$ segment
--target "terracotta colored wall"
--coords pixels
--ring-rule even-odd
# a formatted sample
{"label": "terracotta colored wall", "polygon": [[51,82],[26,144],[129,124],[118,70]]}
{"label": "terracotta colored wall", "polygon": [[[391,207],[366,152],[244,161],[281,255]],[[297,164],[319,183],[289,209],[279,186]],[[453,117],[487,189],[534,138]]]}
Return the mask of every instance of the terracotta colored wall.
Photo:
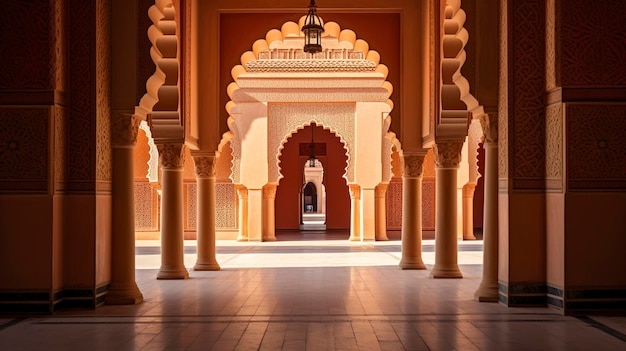
{"label": "terracotta colored wall", "polygon": [[[327,203],[327,229],[348,229],[350,222],[350,199],[347,184],[343,176],[347,163],[347,159],[343,145],[336,136],[320,127],[316,127],[314,135],[316,143],[326,142],[327,156],[319,158],[324,167],[324,184],[326,188]],[[311,139],[311,127],[307,127],[291,137],[285,145],[279,164],[283,176],[277,189],[276,200],[276,229],[299,229],[299,192],[302,185],[304,163],[307,161],[307,157],[298,156],[300,143],[308,143]]]}

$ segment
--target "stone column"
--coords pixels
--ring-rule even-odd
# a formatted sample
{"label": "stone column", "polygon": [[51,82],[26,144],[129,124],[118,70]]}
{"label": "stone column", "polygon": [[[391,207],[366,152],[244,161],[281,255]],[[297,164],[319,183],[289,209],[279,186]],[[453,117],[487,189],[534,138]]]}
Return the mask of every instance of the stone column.
{"label": "stone column", "polygon": [[463,240],[477,240],[474,234],[473,221],[473,206],[474,194],[476,186],[476,183],[468,183],[463,187],[462,192],[462,220]]}
{"label": "stone column", "polygon": [[248,198],[247,205],[248,203],[247,217],[248,241],[261,242],[263,238],[263,189],[252,189],[248,188]]}
{"label": "stone column", "polygon": [[403,269],[427,269],[422,259],[422,187],[423,165],[425,154],[404,154],[403,159],[403,196],[402,235],[402,257],[399,266]]}
{"label": "stone column", "polygon": [[370,188],[360,187],[361,191],[360,200],[360,232],[361,241],[375,241],[375,233],[376,229],[375,224],[375,188]]}
{"label": "stone column", "polygon": [[188,273],[184,265],[183,208],[183,180],[184,144],[157,144],[162,172],[161,225],[161,266],[156,279],[188,279]]}
{"label": "stone column", "polygon": [[275,230],[275,200],[277,188],[277,184],[267,184],[263,189],[263,241],[276,241]]}
{"label": "stone column", "polygon": [[248,227],[247,222],[248,212],[248,192],[246,187],[242,185],[236,185],[239,202],[238,206],[239,210],[238,217],[239,233],[237,239],[240,242],[244,241],[248,241]]}
{"label": "stone column", "polygon": [[138,128],[140,119],[130,114],[112,113],[112,160],[113,164],[112,183],[112,248],[111,273],[111,284],[105,299],[106,304],[136,304],[143,301],[143,296],[137,286],[135,278],[135,223],[134,190],[134,149],[136,144]]}
{"label": "stone column", "polygon": [[482,281],[474,296],[477,301],[486,302],[498,302],[498,165],[497,116],[483,116],[482,121],[485,137],[485,142],[483,146],[485,153],[484,190],[483,231],[483,274]]}
{"label": "stone column", "polygon": [[380,183],[375,189],[375,226],[376,230],[375,235],[375,239],[378,241],[384,241],[388,240],[386,229],[387,229],[386,222],[386,194],[388,183]]}
{"label": "stone column", "polygon": [[350,230],[350,234],[349,241],[360,241],[360,187],[356,184],[349,184],[349,188],[351,200],[351,215]]}
{"label": "stone column", "polygon": [[436,143],[434,147],[434,152],[436,164],[436,211],[435,234],[435,264],[431,272],[432,278],[462,278],[462,274],[458,266],[457,211],[457,173],[461,159],[462,141],[446,141]]}
{"label": "stone column", "polygon": [[215,212],[216,214],[215,199],[215,156],[193,156],[194,161],[197,185],[197,259],[193,270],[200,271],[212,271],[221,270],[216,258]]}

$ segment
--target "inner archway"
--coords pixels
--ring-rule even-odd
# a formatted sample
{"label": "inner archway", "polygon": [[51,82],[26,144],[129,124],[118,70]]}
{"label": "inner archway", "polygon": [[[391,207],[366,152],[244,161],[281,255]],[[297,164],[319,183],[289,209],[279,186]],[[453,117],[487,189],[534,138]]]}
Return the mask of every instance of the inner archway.
{"label": "inner archway", "polygon": [[348,185],[344,176],[346,171],[348,159],[345,147],[338,136],[318,125],[313,128],[309,124],[289,137],[284,145],[279,158],[279,166],[282,176],[277,187],[275,207],[277,212],[275,220],[278,239],[281,231],[298,231],[301,227],[302,210],[301,198],[304,182],[304,167],[310,160],[309,148],[313,131],[316,153],[315,159],[323,168],[323,184],[326,194],[326,230],[341,230],[346,231],[346,240],[348,235],[347,231],[350,227],[350,197]]}

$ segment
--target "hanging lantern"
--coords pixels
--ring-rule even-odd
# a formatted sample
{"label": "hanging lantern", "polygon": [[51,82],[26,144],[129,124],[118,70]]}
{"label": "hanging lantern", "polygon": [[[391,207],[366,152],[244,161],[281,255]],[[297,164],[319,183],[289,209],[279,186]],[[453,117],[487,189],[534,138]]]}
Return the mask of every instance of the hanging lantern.
{"label": "hanging lantern", "polygon": [[321,40],[321,35],[324,31],[321,19],[317,15],[316,11],[317,7],[315,3],[315,0],[311,0],[308,13],[305,20],[302,30],[304,34],[305,40],[304,50],[305,52],[314,54],[322,51]]}

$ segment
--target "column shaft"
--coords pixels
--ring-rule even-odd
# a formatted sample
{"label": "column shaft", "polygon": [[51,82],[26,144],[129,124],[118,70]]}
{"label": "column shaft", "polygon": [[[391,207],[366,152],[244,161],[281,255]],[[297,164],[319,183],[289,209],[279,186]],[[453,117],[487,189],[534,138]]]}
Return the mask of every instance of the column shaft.
{"label": "column shaft", "polygon": [[214,157],[199,156],[194,158],[197,183],[197,259],[193,270],[200,271],[210,271],[221,270],[216,258],[215,212],[215,186]]}
{"label": "column shaft", "polygon": [[462,218],[463,240],[477,240],[474,234],[473,221],[473,207],[474,193],[476,185],[475,183],[467,183],[463,188],[462,195],[463,193],[462,204]]}
{"label": "column shaft", "polygon": [[237,241],[248,241],[248,195],[248,191],[246,187],[242,185],[239,185],[236,187],[239,201],[238,212],[238,219],[239,231]]}
{"label": "column shaft", "polygon": [[277,185],[273,184],[268,184],[263,189],[263,216],[264,220],[263,227],[263,241],[276,241],[275,230],[275,201],[276,191]]}
{"label": "column shaft", "polygon": [[[119,133],[114,133],[113,141],[112,206],[112,238],[111,285],[105,298],[106,304],[136,304],[143,301],[143,296],[137,286],[135,278],[135,219],[134,196],[134,149],[139,121],[134,117],[126,115],[113,116],[113,129],[120,131],[129,138],[119,138]],[[115,119],[122,119],[120,122]]]}
{"label": "column shaft", "polygon": [[435,264],[431,272],[432,278],[462,278],[462,274],[458,266],[457,203],[457,174],[461,157],[462,142],[445,141],[435,145],[436,172],[436,211],[435,234]]}
{"label": "column shaft", "polygon": [[161,266],[156,279],[188,279],[188,273],[184,265],[183,206],[183,154],[184,146],[176,144],[158,144],[162,173],[161,225]]}
{"label": "column shaft", "polygon": [[248,241],[255,241],[259,242],[262,241],[263,223],[262,217],[263,213],[262,209],[263,205],[262,193],[262,189],[248,189],[248,210],[247,214],[248,232]]}
{"label": "column shaft", "polygon": [[378,241],[384,241],[388,240],[387,232],[386,219],[386,193],[388,185],[387,183],[382,183],[376,187],[375,212],[375,239]]}
{"label": "column shaft", "polygon": [[484,144],[485,154],[484,198],[483,229],[483,274],[482,281],[474,296],[478,301],[485,302],[498,302],[498,147],[497,142],[487,142]]}
{"label": "column shaft", "polygon": [[360,219],[360,229],[361,241],[375,241],[375,234],[376,228],[375,224],[376,220],[375,207],[375,189],[365,188],[361,188],[360,205],[361,212]]}
{"label": "column shaft", "polygon": [[424,155],[404,155],[403,186],[402,209],[402,256],[399,265],[402,269],[427,269],[422,259],[422,180]]}
{"label": "column shaft", "polygon": [[355,184],[349,184],[350,195],[351,199],[351,215],[350,230],[350,234],[349,241],[360,241],[360,187]]}

